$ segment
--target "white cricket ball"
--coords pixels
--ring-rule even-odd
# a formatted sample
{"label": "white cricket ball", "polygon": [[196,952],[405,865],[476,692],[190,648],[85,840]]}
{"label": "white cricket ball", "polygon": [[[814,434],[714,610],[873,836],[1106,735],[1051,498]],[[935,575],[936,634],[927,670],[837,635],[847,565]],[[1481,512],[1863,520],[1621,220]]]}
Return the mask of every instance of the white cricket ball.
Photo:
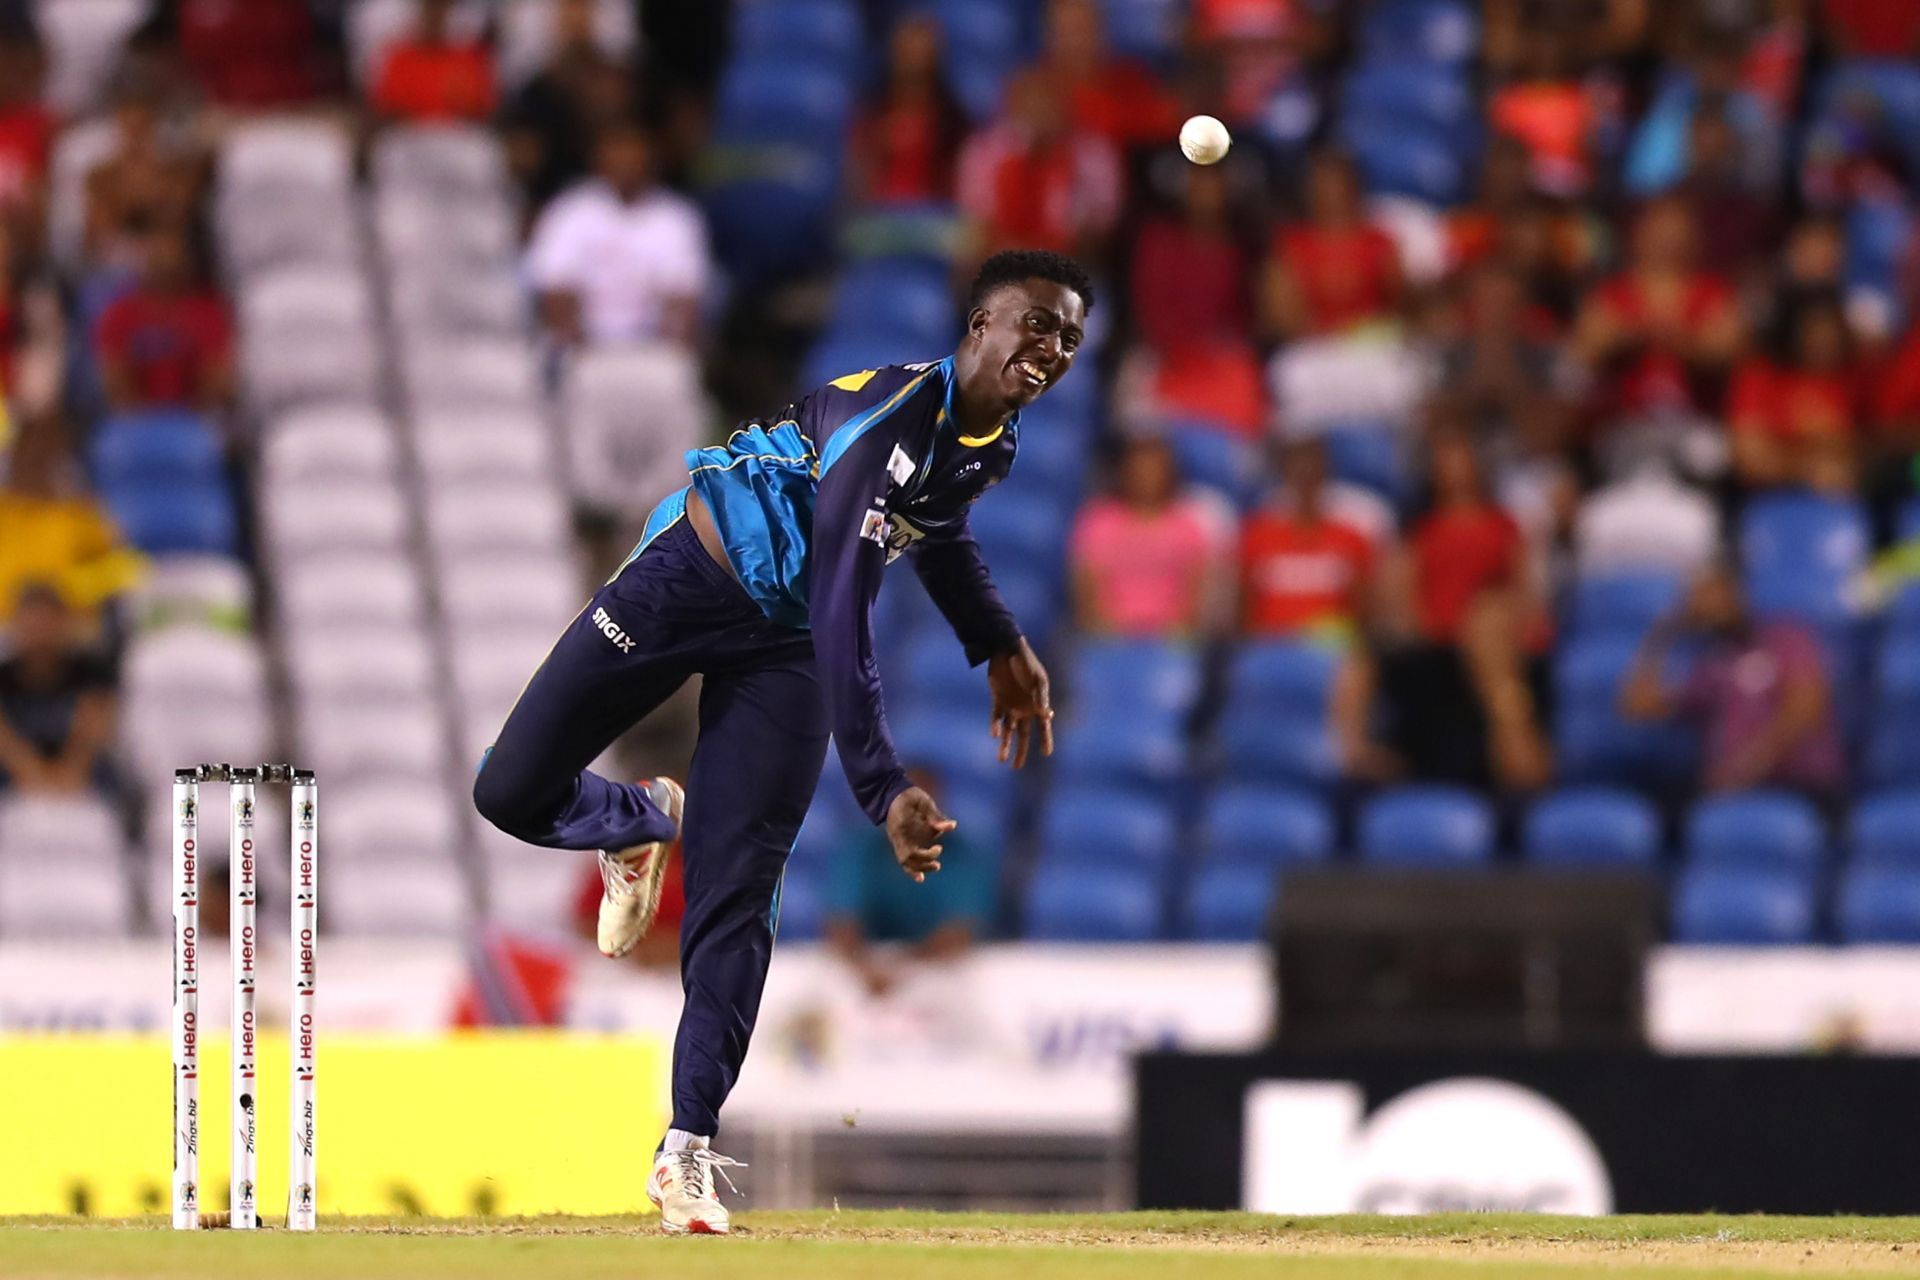
{"label": "white cricket ball", "polygon": [[1179,138],[1180,147],[1187,159],[1196,164],[1211,165],[1225,157],[1231,145],[1231,136],[1225,125],[1218,119],[1210,115],[1197,115],[1188,119],[1181,128]]}

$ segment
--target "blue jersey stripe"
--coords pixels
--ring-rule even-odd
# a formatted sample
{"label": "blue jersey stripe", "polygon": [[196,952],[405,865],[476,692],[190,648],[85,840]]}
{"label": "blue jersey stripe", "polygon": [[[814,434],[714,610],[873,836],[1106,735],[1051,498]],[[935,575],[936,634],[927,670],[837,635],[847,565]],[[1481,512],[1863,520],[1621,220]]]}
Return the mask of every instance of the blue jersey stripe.
{"label": "blue jersey stripe", "polygon": [[822,473],[828,470],[863,433],[895,411],[908,397],[922,385],[933,369],[922,373],[906,384],[885,401],[851,420],[832,434],[822,457]]}

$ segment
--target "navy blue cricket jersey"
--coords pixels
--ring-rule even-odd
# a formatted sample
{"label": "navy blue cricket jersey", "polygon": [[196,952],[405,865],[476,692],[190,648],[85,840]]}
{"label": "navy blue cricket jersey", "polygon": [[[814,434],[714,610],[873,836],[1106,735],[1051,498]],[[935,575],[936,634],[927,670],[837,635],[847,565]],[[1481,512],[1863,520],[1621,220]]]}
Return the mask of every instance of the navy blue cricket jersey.
{"label": "navy blue cricket jersey", "polygon": [[[881,824],[892,801],[908,784],[886,725],[870,618],[885,566],[905,553],[975,665],[1016,645],[1020,630],[1000,597],[968,527],[969,507],[987,488],[1009,474],[1017,446],[1018,415],[981,438],[962,435],[953,416],[954,373],[952,357],[937,362],[860,371],[836,379],[789,406],[776,421],[748,421],[723,445],[688,452],[690,478],[711,512],[739,581],[772,621],[811,631],[837,750],[856,797],[871,820]],[[650,518],[640,547],[685,515],[685,489],[662,504]]]}

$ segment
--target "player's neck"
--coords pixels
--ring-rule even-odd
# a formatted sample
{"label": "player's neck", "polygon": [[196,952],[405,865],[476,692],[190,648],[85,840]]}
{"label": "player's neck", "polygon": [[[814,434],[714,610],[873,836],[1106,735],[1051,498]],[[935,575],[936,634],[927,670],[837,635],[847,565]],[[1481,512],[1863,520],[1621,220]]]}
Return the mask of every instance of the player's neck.
{"label": "player's neck", "polygon": [[952,401],[954,420],[962,434],[979,437],[990,434],[1013,416],[998,394],[970,392],[969,368],[956,360],[955,379]]}

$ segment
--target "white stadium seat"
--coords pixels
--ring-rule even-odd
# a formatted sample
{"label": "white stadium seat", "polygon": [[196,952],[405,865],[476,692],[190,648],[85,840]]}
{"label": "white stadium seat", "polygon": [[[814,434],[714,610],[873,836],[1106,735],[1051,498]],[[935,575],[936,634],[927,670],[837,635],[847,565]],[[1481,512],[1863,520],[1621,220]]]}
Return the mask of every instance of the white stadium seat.
{"label": "white stadium seat", "polygon": [[405,389],[418,414],[474,408],[536,410],[544,397],[531,346],[523,340],[508,338],[446,342],[414,342],[404,352],[403,371]]}
{"label": "white stadium seat", "polygon": [[399,549],[407,540],[411,530],[411,515],[398,487],[391,482],[327,480],[303,483],[271,477],[261,502],[268,539],[276,554],[286,560],[325,552]]}
{"label": "white stadium seat", "polygon": [[456,200],[463,196],[506,196],[511,186],[503,147],[496,133],[480,127],[456,125],[424,125],[390,128],[383,133],[374,146],[372,170],[381,197],[400,192],[421,191]]}
{"label": "white stadium seat", "polygon": [[378,401],[381,383],[378,355],[369,334],[343,331],[294,337],[278,332],[243,333],[241,348],[241,381],[247,401],[261,416],[272,417],[301,408],[320,405],[368,405]]}
{"label": "white stadium seat", "polygon": [[287,629],[365,624],[418,627],[424,615],[424,594],[415,563],[397,553],[376,551],[329,555],[286,567],[275,575],[273,584]]}
{"label": "white stadium seat", "polygon": [[428,692],[409,697],[394,696],[378,701],[348,702],[328,697],[301,697],[297,702],[299,751],[302,761],[336,784],[373,782],[392,777],[417,779],[419,791],[439,793],[448,761],[446,729],[438,700]]}
{"label": "white stadium seat", "polygon": [[428,484],[437,486],[449,481],[478,480],[510,480],[522,482],[550,479],[554,471],[554,449],[543,419],[528,413],[422,414],[414,424],[415,451]]}
{"label": "white stadium seat", "polygon": [[262,444],[262,465],[267,484],[277,490],[317,480],[370,480],[390,483],[398,470],[397,430],[388,418],[377,410],[363,406],[319,406],[285,415],[267,425]]}
{"label": "white stadium seat", "polygon": [[583,878],[591,874],[592,858],[573,851],[549,849],[523,843],[482,822],[479,848],[487,918],[527,932],[570,932],[572,908]]}
{"label": "white stadium seat", "polygon": [[317,117],[267,117],[240,122],[226,133],[217,170],[222,198],[238,192],[299,190],[346,194],[353,185],[352,141],[344,127]]}
{"label": "white stadium seat", "polygon": [[569,480],[575,497],[589,506],[637,521],[686,480],[685,452],[704,442],[709,415],[697,364],[686,351],[664,344],[637,347],[600,349],[583,353],[567,372],[563,398],[569,454]]}
{"label": "white stadium seat", "polygon": [[464,628],[501,626],[546,629],[552,640],[587,600],[569,556],[548,554],[485,557],[458,557],[442,564],[437,576],[442,613],[457,637]]}
{"label": "white stadium seat", "polygon": [[426,507],[429,540],[440,556],[473,551],[556,551],[570,546],[571,532],[568,510],[556,492],[509,482],[437,487],[428,492]]}
{"label": "white stadium seat", "polygon": [[[328,936],[457,937],[469,926],[472,899],[467,878],[450,858],[409,863],[355,862],[323,865],[319,910],[322,933]],[[323,801],[322,823],[329,822]]]}
{"label": "white stadium seat", "polygon": [[130,930],[133,898],[127,874],[123,833],[113,809],[96,796],[0,796],[0,937],[34,936],[52,938],[122,934]]}
{"label": "white stadium seat", "polygon": [[365,280],[358,275],[316,266],[290,266],[249,277],[239,292],[238,307],[241,324],[247,330],[293,331],[338,329],[365,330],[375,321],[374,300]]}
{"label": "white stadium seat", "polygon": [[375,625],[324,626],[317,624],[290,630],[286,639],[289,680],[298,698],[345,702],[434,697],[436,676],[433,653],[424,632],[413,626]]}

